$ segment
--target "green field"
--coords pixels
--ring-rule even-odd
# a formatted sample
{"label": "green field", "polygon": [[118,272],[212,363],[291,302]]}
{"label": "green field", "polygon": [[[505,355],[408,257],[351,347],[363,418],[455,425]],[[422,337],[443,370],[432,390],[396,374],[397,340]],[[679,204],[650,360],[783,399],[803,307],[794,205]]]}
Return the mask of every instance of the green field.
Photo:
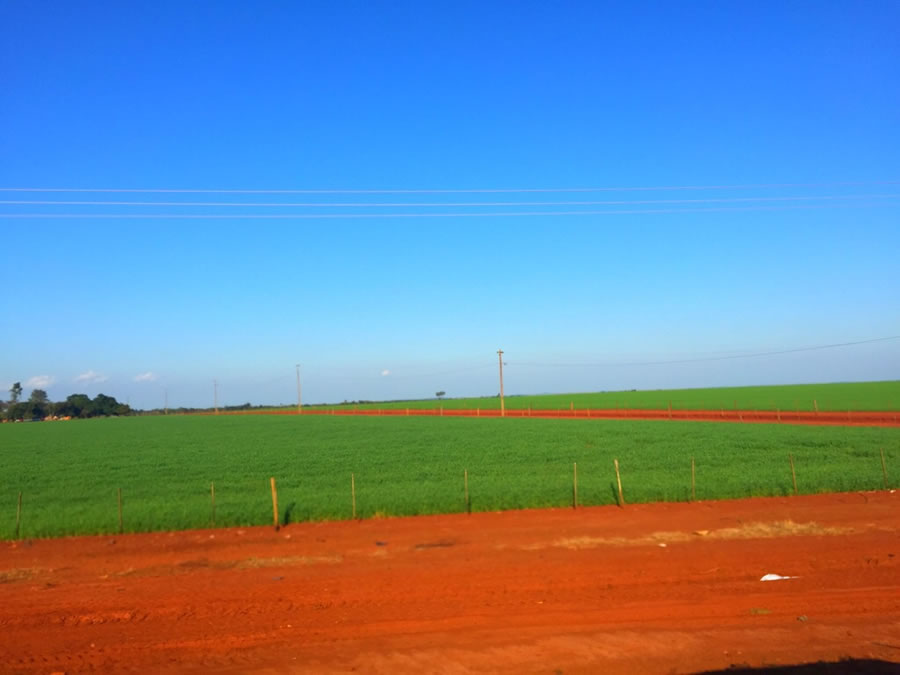
{"label": "green field", "polygon": [[359,516],[407,515],[463,511],[463,468],[468,469],[473,511],[571,505],[572,463],[578,462],[579,496],[582,505],[614,504],[613,458],[619,458],[626,499],[631,502],[687,500],[690,492],[690,457],[695,456],[698,499],[790,494],[792,490],[788,453],[794,454],[800,493],[882,488],[879,448],[884,447],[891,485],[900,483],[900,429],[649,421],[309,416],[166,416],[0,425],[0,538],[13,537],[17,494],[23,492],[22,537],[115,532],[118,526],[116,489],[122,487],[126,532],[204,527],[210,525],[210,481],[216,481],[217,526],[267,524],[272,518],[268,479],[273,475],[278,481],[280,513],[289,521],[350,517],[350,473],[355,473]]}
{"label": "green field", "polygon": [[[812,411],[817,404],[819,411],[894,411],[900,409],[900,381],[865,382],[689,389],[533,395],[505,397],[505,406],[510,409],[569,409],[570,405],[578,409],[666,409],[670,403],[674,409],[712,410],[727,409],[752,410],[787,410]],[[500,409],[499,397],[477,398],[455,398],[361,404],[360,409],[383,408],[435,408],[442,406],[447,409]]]}

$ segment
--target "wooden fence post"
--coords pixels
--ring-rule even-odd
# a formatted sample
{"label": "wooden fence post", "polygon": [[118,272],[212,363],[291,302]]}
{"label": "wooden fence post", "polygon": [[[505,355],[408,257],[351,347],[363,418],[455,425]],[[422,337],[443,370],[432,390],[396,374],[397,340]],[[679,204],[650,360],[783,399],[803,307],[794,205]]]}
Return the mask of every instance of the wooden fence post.
{"label": "wooden fence post", "polygon": [[273,523],[276,531],[280,529],[279,517],[277,501],[277,494],[275,478],[271,476],[270,481],[271,492],[273,508]]}
{"label": "wooden fence post", "polygon": [[471,514],[471,507],[469,495],[467,469],[464,469],[464,491],[465,505],[467,514]]}
{"label": "wooden fence post", "polygon": [[117,491],[118,503],[118,516],[119,526],[118,530],[121,535],[123,532],[123,519],[122,496],[122,490],[120,486]]}
{"label": "wooden fence post", "polygon": [[794,463],[792,454],[789,454],[791,470],[792,475],[793,489],[795,495],[797,495],[798,491],[795,470]]}
{"label": "wooden fence post", "polygon": [[618,488],[619,506],[624,507],[625,503],[620,475],[618,460],[614,458],[614,463],[615,469]]}
{"label": "wooden fence post", "polygon": [[577,483],[577,462],[573,462],[573,509],[577,509],[578,502]]}
{"label": "wooden fence post", "polygon": [[18,494],[17,506],[16,515],[16,520],[15,539],[19,539],[20,533],[21,512],[22,508],[22,493],[21,490]]}
{"label": "wooden fence post", "polygon": [[693,456],[691,458],[691,501],[696,501],[695,488],[695,460]]}

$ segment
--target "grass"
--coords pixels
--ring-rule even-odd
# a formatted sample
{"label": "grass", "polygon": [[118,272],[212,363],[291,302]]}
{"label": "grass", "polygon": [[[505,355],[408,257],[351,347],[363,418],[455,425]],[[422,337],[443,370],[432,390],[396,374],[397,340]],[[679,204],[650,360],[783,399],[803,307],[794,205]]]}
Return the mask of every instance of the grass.
{"label": "grass", "polygon": [[792,492],[788,452],[794,455],[800,493],[881,488],[882,480],[879,447],[883,447],[894,486],[900,473],[900,430],[883,428],[721,424],[695,422],[383,417],[267,416],[169,416],[0,425],[0,538],[13,537],[17,494],[23,492],[22,536],[34,537],[116,532],[118,525],[116,488],[123,488],[125,531],[184,529],[210,526],[210,481],[215,481],[217,526],[241,526],[271,523],[272,515],[268,478],[276,476],[282,520],[295,521],[350,518],[350,473],[355,472],[359,516],[408,515],[463,511],[463,468],[468,469],[473,511],[571,505],[572,462],[578,462],[579,500],[584,505],[614,504],[613,458],[619,459],[626,498],[629,502],[678,501],[690,498],[690,456],[696,457],[698,500],[787,494]]}
{"label": "grass", "polygon": [[[721,409],[758,410],[789,410],[812,411],[817,404],[819,411],[887,411],[900,409],[900,381],[865,382],[664,390],[508,396],[504,400],[508,409],[569,409],[570,405],[578,409],[666,409],[670,403],[674,409],[717,410]],[[383,408],[435,408],[442,406],[447,409],[500,409],[499,397],[478,398],[454,398],[441,401],[437,399],[361,404],[360,409]],[[347,406],[327,406],[339,408]]]}

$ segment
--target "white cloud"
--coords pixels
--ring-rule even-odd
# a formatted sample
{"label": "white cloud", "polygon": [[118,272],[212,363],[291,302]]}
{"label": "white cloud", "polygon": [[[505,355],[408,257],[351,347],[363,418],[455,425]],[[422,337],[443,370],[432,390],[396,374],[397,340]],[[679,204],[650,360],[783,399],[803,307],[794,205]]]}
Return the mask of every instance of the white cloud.
{"label": "white cloud", "polygon": [[391,375],[391,371],[387,369],[385,369],[381,372],[381,376],[387,376]]}
{"label": "white cloud", "polygon": [[150,371],[138,375],[133,378],[135,382],[152,382],[157,380],[157,375]]}
{"label": "white cloud", "polygon": [[74,382],[79,383],[100,383],[105,382],[108,378],[92,370],[88,370],[74,378]]}
{"label": "white cloud", "polygon": [[55,378],[53,376],[45,375],[40,375],[32,377],[26,381],[25,386],[29,388],[38,388],[43,389],[49,387],[55,382]]}

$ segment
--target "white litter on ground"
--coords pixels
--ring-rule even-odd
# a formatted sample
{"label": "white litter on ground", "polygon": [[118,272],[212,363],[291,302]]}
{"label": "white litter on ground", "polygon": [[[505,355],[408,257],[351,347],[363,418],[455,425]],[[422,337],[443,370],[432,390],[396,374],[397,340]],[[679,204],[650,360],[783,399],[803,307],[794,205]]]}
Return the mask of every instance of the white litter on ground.
{"label": "white litter on ground", "polygon": [[795,576],[783,576],[776,574],[769,573],[761,577],[760,581],[771,581],[791,579],[800,578]]}

